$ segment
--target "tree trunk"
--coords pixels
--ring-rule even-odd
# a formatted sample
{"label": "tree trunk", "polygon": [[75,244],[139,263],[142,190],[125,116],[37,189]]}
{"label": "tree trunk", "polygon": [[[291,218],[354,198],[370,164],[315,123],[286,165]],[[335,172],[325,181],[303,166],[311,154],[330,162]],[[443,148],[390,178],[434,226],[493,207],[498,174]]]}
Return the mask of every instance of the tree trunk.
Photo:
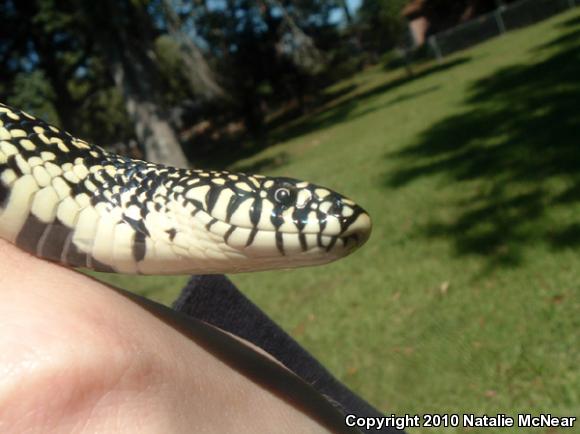
{"label": "tree trunk", "polygon": [[170,35],[178,42],[181,52],[183,61],[188,71],[186,75],[194,92],[202,95],[209,100],[217,98],[225,98],[225,92],[218,83],[213,72],[210,68],[198,46],[193,41],[190,37],[183,32],[180,18],[178,17],[169,0],[163,0],[162,5],[167,22]]}
{"label": "tree trunk", "polygon": [[184,154],[175,132],[172,127],[164,111],[156,102],[149,98],[144,98],[140,92],[132,91],[130,80],[124,77],[127,71],[118,61],[115,65],[111,65],[116,86],[123,91],[126,109],[134,125],[137,138],[144,147],[147,160],[153,162],[170,166],[185,168],[190,167]]}
{"label": "tree trunk", "polygon": [[318,73],[323,69],[325,62],[324,54],[315,46],[313,39],[302,30],[288,11],[279,0],[268,0],[269,4],[278,8],[282,14],[282,19],[286,29],[292,36],[286,41],[280,41],[279,44],[291,41],[291,46],[281,47],[280,52],[288,51],[293,62],[299,69],[309,74],[314,74]]}
{"label": "tree trunk", "polygon": [[165,110],[162,105],[160,76],[157,69],[149,18],[145,11],[137,10],[133,3],[125,1],[107,0],[100,2],[82,2],[87,21],[92,25],[95,38],[109,67],[115,83],[124,97],[126,109],[135,127],[136,136],[144,147],[147,160],[157,163],[184,168],[188,167],[188,163],[175,132],[170,124]]}
{"label": "tree trunk", "polygon": [[353,19],[347,4],[346,0],[339,0],[339,3],[344,12],[345,16],[348,26],[351,26],[353,22]]}
{"label": "tree trunk", "polygon": [[56,56],[57,53],[54,42],[55,36],[54,32],[48,32],[38,20],[33,20],[39,12],[37,2],[30,0],[24,1],[20,1],[13,3],[20,15],[27,20],[25,25],[30,35],[41,69],[50,83],[56,96],[56,100],[52,101],[58,117],[60,127],[70,131],[74,131],[76,125],[74,121],[75,114],[77,107],[67,85],[67,81],[71,78],[70,72],[66,71],[63,64]]}

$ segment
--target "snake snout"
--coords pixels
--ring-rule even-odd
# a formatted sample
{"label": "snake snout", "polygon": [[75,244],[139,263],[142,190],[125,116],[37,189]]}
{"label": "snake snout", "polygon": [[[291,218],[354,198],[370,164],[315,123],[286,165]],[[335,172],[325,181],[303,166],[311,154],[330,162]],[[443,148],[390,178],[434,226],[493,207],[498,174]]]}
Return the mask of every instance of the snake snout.
{"label": "snake snout", "polygon": [[348,244],[351,239],[355,247],[360,247],[369,239],[372,228],[372,222],[369,215],[361,208],[356,217],[346,228],[342,233],[341,236]]}

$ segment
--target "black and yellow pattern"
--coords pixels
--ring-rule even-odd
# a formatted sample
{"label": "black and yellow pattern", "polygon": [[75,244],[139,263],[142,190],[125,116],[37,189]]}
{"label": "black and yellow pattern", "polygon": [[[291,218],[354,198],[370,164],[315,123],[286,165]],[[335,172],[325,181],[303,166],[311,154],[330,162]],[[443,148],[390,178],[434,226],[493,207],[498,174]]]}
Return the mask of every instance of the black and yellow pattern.
{"label": "black and yellow pattern", "polygon": [[228,273],[321,264],[346,255],[367,240],[371,228],[370,219],[364,210],[348,199],[328,189],[298,180],[216,171],[190,170],[167,167],[116,155],[74,137],[23,112],[0,103],[0,235],[23,249],[40,257],[75,267],[84,267],[100,271],[149,274],[194,273]]}

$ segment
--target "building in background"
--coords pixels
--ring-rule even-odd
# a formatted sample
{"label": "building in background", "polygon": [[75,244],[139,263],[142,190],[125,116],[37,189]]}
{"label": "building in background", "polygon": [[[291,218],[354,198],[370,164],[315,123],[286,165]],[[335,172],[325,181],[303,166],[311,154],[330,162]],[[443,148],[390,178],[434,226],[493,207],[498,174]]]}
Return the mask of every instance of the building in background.
{"label": "building in background", "polygon": [[434,34],[452,27],[456,25],[470,20],[480,15],[493,10],[505,3],[509,3],[513,0],[412,0],[401,10],[401,15],[407,20],[410,32],[415,46],[420,46],[424,44],[429,35]]}

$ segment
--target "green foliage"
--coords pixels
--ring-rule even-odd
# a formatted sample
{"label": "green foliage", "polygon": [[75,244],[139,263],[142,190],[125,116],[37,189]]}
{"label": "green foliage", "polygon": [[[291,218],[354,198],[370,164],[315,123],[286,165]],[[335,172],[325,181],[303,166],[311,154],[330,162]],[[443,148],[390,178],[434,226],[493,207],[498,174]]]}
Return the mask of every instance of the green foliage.
{"label": "green foliage", "polygon": [[134,135],[133,127],[127,115],[125,108],[125,103],[119,91],[114,87],[107,87],[94,93],[84,101],[82,108],[77,114],[78,135],[81,137],[89,137],[94,142],[101,145],[110,145],[120,143],[127,143]]}
{"label": "green foliage", "polygon": [[358,13],[358,18],[361,29],[361,35],[362,41],[366,49],[378,53],[382,53],[392,48],[401,42],[405,34],[406,23],[405,19],[400,15],[403,8],[408,2],[408,0],[363,0],[361,7]]}
{"label": "green foliage", "polygon": [[37,70],[30,72],[18,72],[13,79],[11,92],[8,95],[6,101],[15,107],[18,107],[37,115],[56,125],[61,124],[53,104],[55,100],[55,95],[54,90],[46,78],[43,71]]}
{"label": "green foliage", "polygon": [[163,77],[166,89],[163,96],[168,106],[178,106],[184,100],[192,97],[192,91],[185,75],[191,72],[186,69],[179,46],[176,41],[168,35],[160,35],[155,41],[155,51],[160,71]]}
{"label": "green foliage", "polygon": [[42,32],[46,34],[56,34],[61,32],[65,32],[74,25],[74,20],[77,18],[71,10],[72,4],[70,1],[62,2],[60,3],[54,0],[41,0],[34,2],[28,2],[30,7],[34,7],[32,3],[35,3],[36,9],[35,14],[30,17],[30,22]]}
{"label": "green foliage", "polygon": [[11,39],[0,40],[0,67],[2,82],[6,84],[0,91],[0,98],[25,109],[76,134],[99,143],[110,143],[127,138],[128,123],[125,115],[119,113],[120,102],[107,71],[93,47],[91,36],[84,28],[74,1],[36,0],[24,0],[16,2],[8,2],[8,9],[4,17],[7,27],[11,29]]}

